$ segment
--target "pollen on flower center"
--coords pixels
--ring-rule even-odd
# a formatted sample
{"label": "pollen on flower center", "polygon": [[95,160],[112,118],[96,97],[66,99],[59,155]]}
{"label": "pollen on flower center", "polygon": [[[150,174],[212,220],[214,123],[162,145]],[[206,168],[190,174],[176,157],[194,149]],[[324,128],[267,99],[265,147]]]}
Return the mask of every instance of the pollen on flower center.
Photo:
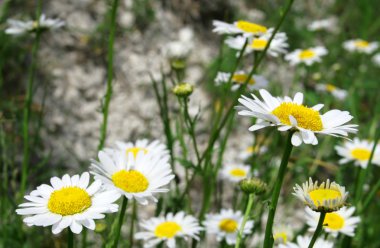
{"label": "pollen on flower center", "polygon": [[315,52],[309,49],[305,50],[304,50],[300,52],[299,57],[299,58],[303,60],[305,59],[309,59],[315,57]]}
{"label": "pollen on flower center", "polygon": [[64,216],[77,214],[82,212],[89,208],[92,204],[91,197],[84,189],[75,186],[73,187],[65,187],[59,190],[55,190],[51,195],[48,202],[48,209],[53,213],[58,214]]}
{"label": "pollen on flower center", "polygon": [[342,196],[340,192],[340,191],[332,189],[317,189],[309,192],[310,197],[313,201],[316,206],[320,206],[322,205],[324,201],[338,199],[336,198],[341,198]]}
{"label": "pollen on flower center", "polygon": [[264,50],[267,45],[268,41],[264,39],[254,39],[252,42],[251,47],[254,49],[260,50]]}
{"label": "pollen on flower center", "polygon": [[267,28],[263,26],[253,23],[252,23],[245,21],[239,21],[236,23],[236,27],[244,31],[245,32],[253,33],[256,34],[261,33],[265,33],[267,32]]}
{"label": "pollen on flower center", "polygon": [[247,175],[245,174],[247,174],[245,170],[239,168],[235,168],[235,169],[230,170],[230,174],[233,176],[238,177],[243,177]]}
{"label": "pollen on flower center", "polygon": [[128,148],[126,151],[127,155],[129,153],[133,153],[134,157],[136,158],[138,153],[141,151],[143,151],[145,155],[146,153],[147,155],[148,151],[146,148],[136,147],[131,147],[133,148]]}
{"label": "pollen on flower center", "polygon": [[280,240],[282,244],[283,243],[286,243],[287,241],[287,234],[284,232],[277,232],[279,233],[275,233],[273,237],[275,241],[276,240]]}
{"label": "pollen on flower center", "polygon": [[371,153],[371,151],[367,149],[361,148],[356,148],[352,150],[351,149],[351,153],[352,157],[358,160],[360,160],[364,161],[369,160]]}
{"label": "pollen on flower center", "polygon": [[182,230],[181,226],[176,223],[177,222],[168,221],[160,224],[155,228],[154,233],[156,237],[161,238],[171,238],[175,236],[178,232]]}
{"label": "pollen on flower center", "polygon": [[[248,77],[246,74],[234,74],[232,78],[232,81],[238,84],[241,84],[245,83]],[[251,85],[255,84],[255,81],[252,77],[248,82],[249,85]]]}
{"label": "pollen on flower center", "polygon": [[236,231],[238,227],[238,222],[233,219],[222,219],[219,224],[219,228],[223,231],[228,232],[226,233],[231,233]]}
{"label": "pollen on flower center", "polygon": [[112,175],[112,180],[115,186],[129,193],[134,193],[143,192],[148,188],[149,184],[149,183],[146,177],[141,173],[137,171],[133,170],[128,171],[124,170],[120,170]]}
{"label": "pollen on flower center", "polygon": [[358,41],[356,41],[355,44],[355,46],[361,48],[365,48],[369,46],[369,42],[362,40]]}
{"label": "pollen on flower center", "polygon": [[339,230],[343,228],[345,222],[344,218],[339,215],[340,214],[334,213],[327,213],[325,217],[324,222],[323,224],[328,228],[334,230]]}
{"label": "pollen on flower center", "polygon": [[328,92],[332,92],[336,90],[337,88],[337,87],[331,84],[326,84],[326,89]]}
{"label": "pollen on flower center", "polygon": [[272,111],[272,114],[279,118],[281,122],[286,125],[291,125],[289,117],[290,115],[294,117],[297,121],[297,126],[306,129],[313,131],[321,131],[323,128],[321,117],[318,111],[312,109],[305,106],[292,103],[288,102],[284,102]]}

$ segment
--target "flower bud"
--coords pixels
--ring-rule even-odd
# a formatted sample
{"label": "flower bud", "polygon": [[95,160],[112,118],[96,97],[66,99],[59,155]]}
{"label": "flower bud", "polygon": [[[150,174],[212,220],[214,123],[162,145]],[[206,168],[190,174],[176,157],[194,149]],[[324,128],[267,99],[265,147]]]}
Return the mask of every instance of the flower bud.
{"label": "flower bud", "polygon": [[192,94],[194,86],[191,84],[183,82],[176,85],[172,90],[175,95],[179,97],[186,97]]}
{"label": "flower bud", "polygon": [[241,180],[239,184],[242,191],[248,194],[254,194],[259,195],[264,193],[267,189],[267,184],[259,179],[257,178],[248,178]]}

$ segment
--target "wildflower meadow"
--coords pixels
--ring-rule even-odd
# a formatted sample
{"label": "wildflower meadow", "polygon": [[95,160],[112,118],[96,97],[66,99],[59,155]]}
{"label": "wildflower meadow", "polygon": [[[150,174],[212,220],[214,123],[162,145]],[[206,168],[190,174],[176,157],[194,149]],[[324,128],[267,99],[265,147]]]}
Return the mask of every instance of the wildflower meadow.
{"label": "wildflower meadow", "polygon": [[354,248],[380,248],[380,79],[380,35],[379,0],[272,0],[158,1],[148,0],[85,0],[41,1],[1,0],[0,5],[0,176],[0,248],[29,247],[83,248],[90,247],[173,247]]}

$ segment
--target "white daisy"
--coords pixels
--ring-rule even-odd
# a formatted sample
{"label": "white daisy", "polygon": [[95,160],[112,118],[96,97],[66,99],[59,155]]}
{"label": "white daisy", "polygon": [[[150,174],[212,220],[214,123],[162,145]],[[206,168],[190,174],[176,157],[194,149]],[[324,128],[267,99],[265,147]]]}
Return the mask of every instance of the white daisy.
{"label": "white daisy", "polygon": [[370,42],[360,39],[354,39],[352,40],[344,41],[343,46],[347,51],[354,52],[358,52],[363,53],[370,54],[379,48],[379,43],[377,42]]}
{"label": "white daisy", "polygon": [[380,67],[380,53],[375,54],[372,58],[372,60],[375,65]]}
{"label": "white daisy", "polygon": [[165,144],[161,143],[159,140],[155,140],[151,142],[148,141],[150,140],[144,139],[140,139],[142,140],[137,140],[135,143],[131,142],[127,142],[127,143],[120,141],[116,141],[116,145],[118,149],[127,153],[132,153],[135,158],[140,151],[141,151],[145,154],[149,154],[161,157],[167,157],[169,156],[169,152]]}
{"label": "white daisy", "polygon": [[[266,33],[257,37],[247,37],[243,36],[231,37],[227,38],[225,42],[228,46],[236,50],[242,50],[243,46],[248,38],[248,44],[245,50],[245,53],[250,53],[254,51],[263,51],[267,45],[272,34],[274,30],[272,27]],[[273,57],[277,57],[281,54],[283,54],[287,52],[288,45],[287,40],[287,36],[284,32],[279,32],[275,34],[275,35],[270,44],[269,48],[267,49],[267,53]]]}
{"label": "white daisy", "polygon": [[249,158],[253,155],[256,154],[260,154],[264,153],[268,150],[267,146],[250,145],[252,146],[247,146],[243,151],[239,153],[239,158],[243,160],[245,160]]}
{"label": "white daisy", "polygon": [[118,204],[113,204],[120,196],[119,192],[113,190],[103,191],[100,190],[102,185],[101,181],[97,180],[90,185],[89,184],[90,177],[88,172],[84,172],[81,176],[75,175],[71,177],[66,174],[62,178],[54,177],[50,179],[51,185],[43,184],[24,198],[30,202],[20,204],[16,212],[20,215],[32,215],[22,220],[29,226],[48,226],[52,225],[52,230],[53,234],[57,234],[69,226],[72,232],[78,234],[82,231],[83,226],[94,231],[95,227],[94,219],[104,219],[104,213],[118,212]]}
{"label": "white daisy", "polygon": [[290,53],[285,56],[285,60],[290,61],[288,62],[292,65],[296,65],[302,63],[307,64],[305,65],[310,66],[316,62],[321,62],[321,57],[326,55],[328,52],[326,48],[321,46],[317,47],[309,48],[304,50],[298,49]]}
{"label": "white daisy", "polygon": [[187,241],[189,237],[198,240],[199,240],[198,234],[203,228],[199,224],[197,219],[190,215],[187,215],[183,212],[176,213],[178,214],[169,213],[164,217],[154,217],[148,220],[142,222],[140,226],[147,231],[135,233],[135,239],[142,239],[147,242],[144,245],[144,247],[153,247],[159,244],[160,242],[165,241],[168,248],[176,247],[176,238],[183,238]]}
{"label": "white daisy", "polygon": [[[327,213],[324,220],[323,225],[324,230],[328,233],[332,233],[333,237],[337,237],[339,233],[349,236],[353,237],[355,233],[355,229],[357,225],[360,221],[360,217],[352,216],[355,211],[355,207],[348,208],[344,207],[339,210],[331,213]],[[320,214],[309,209],[305,207],[307,224],[310,226],[309,231],[315,232],[318,224]]]}
{"label": "white daisy", "polygon": [[12,35],[20,35],[26,33],[35,31],[39,28],[41,30],[53,29],[57,29],[65,25],[65,22],[59,19],[53,19],[47,18],[43,13],[40,17],[39,22],[39,27],[37,21],[22,21],[11,19],[7,20],[7,22],[9,26],[5,31],[5,33]]}
{"label": "white daisy", "polygon": [[131,152],[127,154],[123,151],[116,150],[112,153],[100,151],[98,155],[99,161],[93,160],[91,162],[91,173],[95,175],[95,178],[103,181],[105,187],[115,189],[129,199],[135,198],[139,203],[144,205],[148,204],[148,199],[155,201],[157,201],[153,194],[166,192],[169,190],[162,187],[170,183],[170,181],[175,177],[168,162],[168,157],[161,157],[149,153],[145,154],[144,151],[139,151],[136,157],[134,157],[134,153]]}
{"label": "white daisy", "polygon": [[214,20],[213,23],[214,28],[212,31],[217,33],[220,34],[243,34],[244,36],[261,35],[266,33],[268,29],[264,26],[246,21],[241,20],[237,21],[232,24],[227,23],[222,21]]}
{"label": "white daisy", "polygon": [[[256,90],[262,88],[266,88],[268,85],[268,81],[264,76],[258,75],[253,75],[247,84],[247,88],[251,91]],[[233,85],[231,86],[231,90],[234,91],[238,90],[241,85],[244,84],[248,77],[248,73],[247,75],[244,71],[236,71],[232,77],[232,81]],[[215,80],[215,84],[218,86],[225,84],[227,84],[230,77],[231,73],[225,72],[218,72],[216,77]]]}
{"label": "white daisy", "polygon": [[275,244],[279,245],[280,244],[285,244],[289,242],[289,241],[293,239],[293,232],[290,226],[286,225],[279,225],[273,227],[273,236]]}
{"label": "white daisy", "polygon": [[313,182],[310,177],[308,182],[302,184],[302,187],[297,184],[294,188],[294,195],[302,201],[309,207],[313,210],[317,212],[322,212],[320,211],[329,212],[337,211],[345,205],[348,194],[345,190],[345,188],[334,182],[330,183],[329,179],[325,182],[318,185],[318,181]]}
{"label": "white daisy", "polygon": [[248,176],[250,168],[250,166],[246,165],[227,165],[223,167],[220,173],[222,178],[235,183],[240,181]]}
{"label": "white daisy", "polygon": [[[354,138],[353,141],[348,141],[343,144],[343,146],[334,146],[337,152],[342,158],[338,163],[343,164],[353,161],[355,165],[363,167],[361,168],[366,168],[374,145],[374,143],[367,140],[361,140],[357,138]],[[380,166],[380,145],[377,145],[373,156],[372,163]]]}
{"label": "white daisy", "polygon": [[330,84],[317,84],[316,86],[316,90],[322,92],[326,92],[330,93],[336,98],[339,100],[344,100],[347,96],[348,92],[345,90],[339,88],[334,85]]}
{"label": "white daisy", "polygon": [[303,94],[299,92],[295,94],[294,99],[286,96],[283,99],[274,97],[264,89],[259,90],[264,101],[258,99],[254,94],[251,94],[253,99],[243,96],[238,100],[242,105],[236,107],[239,115],[258,118],[257,123],[249,128],[249,131],[255,131],[270,126],[277,126],[279,131],[283,131],[294,130],[295,132],[292,137],[292,144],[298,147],[301,143],[317,145],[318,141],[315,134],[324,134],[339,137],[348,136],[348,133],[355,133],[357,125],[343,125],[353,118],[347,111],[331,110],[322,115],[318,112],[324,104],[318,104],[310,108],[303,105]]}
{"label": "white daisy", "polygon": [[[229,246],[235,244],[239,229],[243,220],[242,212],[238,211],[235,212],[231,209],[222,209],[220,213],[216,214],[207,214],[205,220],[203,224],[205,226],[207,234],[216,234],[217,239],[220,243],[224,238]],[[248,220],[244,228],[243,232],[243,236],[250,234],[254,225],[254,221]]]}
{"label": "white daisy", "polygon": [[338,29],[338,19],[335,17],[330,17],[328,18],[314,21],[307,26],[307,29],[310,31],[317,31],[324,30],[332,32],[336,32]]}
{"label": "white daisy", "polygon": [[[311,241],[311,237],[309,236],[298,236],[297,239],[297,243],[288,242],[285,244],[281,244],[277,247],[282,248],[307,248]],[[313,247],[316,248],[333,248],[334,246],[334,244],[332,242],[325,240],[321,238],[318,238],[315,243]]]}

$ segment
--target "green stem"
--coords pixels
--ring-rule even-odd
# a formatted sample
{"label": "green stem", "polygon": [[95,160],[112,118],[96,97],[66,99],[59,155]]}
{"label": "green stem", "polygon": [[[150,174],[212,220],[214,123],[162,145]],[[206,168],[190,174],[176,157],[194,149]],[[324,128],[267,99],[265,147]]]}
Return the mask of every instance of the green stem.
{"label": "green stem", "polygon": [[137,203],[135,199],[133,202],[133,206],[131,220],[129,238],[129,247],[133,247],[134,237],[134,223],[137,216]]}
{"label": "green stem", "polygon": [[116,248],[118,247],[118,243],[120,236],[122,226],[126,210],[127,206],[128,200],[124,195],[123,199],[122,206],[119,216],[119,218],[117,220],[117,226],[115,238],[113,243],[112,248]]}
{"label": "green stem", "polygon": [[[187,124],[186,126],[188,130],[188,132],[192,140],[193,145],[196,155],[198,163],[199,165],[200,159],[199,150],[198,148],[196,139],[195,134],[195,121],[191,119],[191,118],[188,111],[188,98],[184,98],[183,100],[184,104],[184,113],[185,121]],[[181,99],[178,100],[181,101]]]}
{"label": "green stem", "polygon": [[[29,130],[29,126],[31,111],[31,105],[33,101],[33,87],[36,68],[37,62],[37,55],[39,48],[40,41],[41,35],[41,30],[37,29],[36,31],[36,35],[33,46],[32,50],[31,59],[31,66],[29,67],[27,88],[26,91],[26,98],[24,103],[23,118],[23,158],[21,170],[21,181],[20,192],[21,198],[24,194],[25,190],[28,171],[28,166],[30,159],[30,151]],[[39,0],[37,4],[36,14],[37,26],[39,28],[39,22],[41,13],[42,1],[43,0]]]}
{"label": "green stem", "polygon": [[264,248],[267,248],[272,247],[273,243],[272,229],[275,215],[279,196],[281,188],[285,174],[288,162],[293,146],[291,142],[291,140],[293,133],[291,130],[288,135],[286,146],[283,155],[282,159],[278,173],[277,179],[275,183],[272,195],[271,203],[266,227],[265,234],[264,244]]}
{"label": "green stem", "polygon": [[113,91],[112,83],[113,79],[114,70],[113,66],[114,46],[114,42],[116,26],[116,17],[118,6],[119,0],[114,0],[112,4],[111,13],[111,19],[109,39],[108,46],[108,57],[107,80],[107,88],[104,101],[104,106],[102,103],[103,122],[101,128],[101,133],[99,141],[98,150],[103,149],[106,137],[107,132],[108,118],[109,107],[111,98]]}
{"label": "green stem", "polygon": [[314,245],[316,241],[322,230],[324,221],[326,214],[326,212],[321,212],[320,215],[317,227],[314,233],[309,245],[308,244],[308,248],[313,248]]}
{"label": "green stem", "polygon": [[378,191],[379,191],[380,187],[380,180],[378,180],[376,184],[372,188],[372,189],[365,200],[364,201],[363,205],[359,212],[359,214],[363,213],[363,211],[364,211],[368,208],[369,204],[373,201],[372,200],[375,196]]}
{"label": "green stem", "polygon": [[70,228],[71,227],[68,227],[67,246],[69,248],[73,248],[74,246],[74,237],[73,233]]}
{"label": "green stem", "polygon": [[244,228],[247,221],[252,208],[254,198],[254,194],[250,194],[249,197],[248,202],[244,216],[243,221],[241,224],[238,234],[235,246],[235,248],[239,248],[240,247],[240,243],[242,239]]}

